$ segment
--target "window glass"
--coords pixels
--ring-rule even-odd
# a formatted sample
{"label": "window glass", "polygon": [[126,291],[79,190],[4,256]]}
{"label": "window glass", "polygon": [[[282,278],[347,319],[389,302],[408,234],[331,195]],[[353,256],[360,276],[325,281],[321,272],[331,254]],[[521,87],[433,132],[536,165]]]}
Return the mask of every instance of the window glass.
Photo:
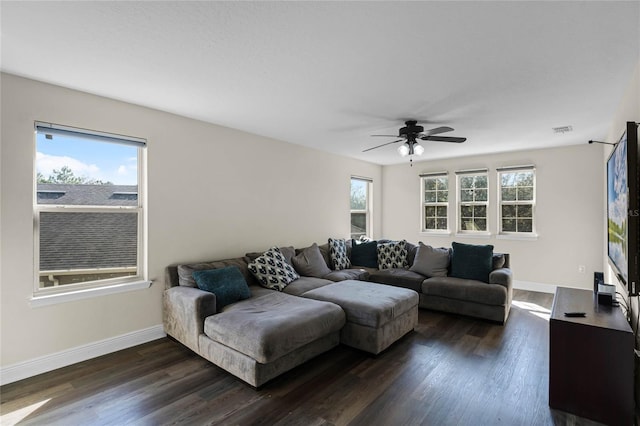
{"label": "window glass", "polygon": [[486,173],[479,173],[475,174],[458,174],[459,200],[458,211],[459,217],[458,231],[467,232],[484,232],[488,231],[487,222],[488,188],[488,179]]}
{"label": "window glass", "polygon": [[423,192],[422,197],[423,203],[422,216],[422,232],[437,231],[448,231],[448,176],[444,175],[434,175],[432,176],[422,176],[422,183]]}
{"label": "window glass", "polygon": [[504,171],[499,171],[500,194],[499,219],[500,233],[519,233],[530,234],[534,232],[535,181],[535,170],[529,168],[523,170],[511,169]]}
{"label": "window glass", "polygon": [[133,279],[143,279],[142,253],[143,249],[143,206],[139,182],[141,158],[145,144],[122,139],[114,135],[96,137],[96,133],[66,127],[60,133],[54,128],[41,127],[36,123],[36,193],[35,200],[38,282],[36,291],[44,289],[55,290],[75,289],[80,285],[110,285]]}
{"label": "window glass", "polygon": [[370,196],[372,183],[368,180],[355,178],[351,178],[350,203],[350,216],[351,238],[356,239],[364,237],[371,237],[371,203]]}

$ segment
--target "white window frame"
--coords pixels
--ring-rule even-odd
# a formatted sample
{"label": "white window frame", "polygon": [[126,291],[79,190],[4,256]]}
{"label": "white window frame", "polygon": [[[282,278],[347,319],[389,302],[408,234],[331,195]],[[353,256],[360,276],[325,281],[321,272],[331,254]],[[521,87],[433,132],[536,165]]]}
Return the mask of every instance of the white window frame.
{"label": "white window frame", "polygon": [[[448,172],[444,172],[437,172],[420,174],[421,190],[421,222],[420,229],[422,233],[435,234],[450,234],[450,219],[449,221],[450,213],[450,184]],[[445,202],[440,201],[430,202],[426,201],[426,179],[435,179],[443,177],[447,178],[447,201]],[[445,229],[430,229],[426,227],[426,207],[447,207],[447,213],[445,217],[447,225]],[[437,193],[441,191],[436,189],[436,199],[437,197]],[[439,217],[436,212],[436,222]]]}
{"label": "white window frame", "polygon": [[350,194],[351,192],[351,185],[353,180],[365,182],[365,188],[366,205],[365,209],[351,209],[351,205],[350,203],[349,226],[349,232],[350,238],[353,238],[353,234],[351,232],[351,214],[356,213],[365,214],[366,226],[366,232],[365,236],[369,238],[373,238],[372,231],[372,191],[373,179],[359,176],[351,176],[350,181]]}
{"label": "white window frame", "polygon": [[[528,165],[524,166],[517,166],[501,167],[496,169],[497,173],[498,205],[497,224],[498,234],[503,236],[526,237],[536,237],[536,190],[537,186],[536,179],[536,168],[532,165]],[[502,178],[503,174],[512,173],[517,173],[520,172],[533,172],[533,195],[532,200],[502,200]],[[521,205],[531,205],[532,209],[532,232],[510,231],[504,231],[502,227],[503,226],[502,205],[512,205],[516,206]]]}
{"label": "white window frame", "polygon": [[[149,287],[151,283],[148,279],[147,265],[146,188],[146,149],[147,143],[145,139],[108,133],[37,121],[34,126],[34,144],[35,146],[37,133],[72,136],[95,141],[117,143],[136,146],[138,151],[137,159],[138,187],[137,206],[95,206],[38,204],[37,176],[35,156],[33,162],[33,207],[34,239],[34,283],[33,296],[30,300],[31,306],[43,306],[57,303]],[[40,215],[47,212],[69,213],[137,213],[137,259],[135,271],[135,275],[49,287],[40,287]]]}
{"label": "white window frame", "polygon": [[[456,210],[457,214],[456,221],[457,234],[478,235],[489,235],[489,205],[490,199],[489,182],[488,169],[476,169],[472,170],[464,170],[456,171]],[[462,201],[461,192],[462,190],[460,180],[464,177],[468,177],[471,176],[485,176],[487,183],[486,192],[487,190],[487,197],[486,201]],[[484,206],[486,214],[484,217],[486,225],[486,230],[462,230],[462,206],[475,206]]]}

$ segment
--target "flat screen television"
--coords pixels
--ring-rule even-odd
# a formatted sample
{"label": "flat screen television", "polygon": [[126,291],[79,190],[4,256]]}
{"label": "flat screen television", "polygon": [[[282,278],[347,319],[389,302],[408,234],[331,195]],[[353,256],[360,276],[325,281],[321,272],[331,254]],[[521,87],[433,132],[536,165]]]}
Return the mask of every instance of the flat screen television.
{"label": "flat screen television", "polygon": [[607,214],[608,232],[607,249],[609,262],[621,284],[626,287],[629,295],[634,296],[638,295],[640,289],[638,288],[639,270],[638,258],[640,250],[640,232],[639,227],[640,217],[639,170],[638,166],[640,154],[638,143],[638,125],[634,122],[627,122],[626,130],[616,145],[607,162]]}

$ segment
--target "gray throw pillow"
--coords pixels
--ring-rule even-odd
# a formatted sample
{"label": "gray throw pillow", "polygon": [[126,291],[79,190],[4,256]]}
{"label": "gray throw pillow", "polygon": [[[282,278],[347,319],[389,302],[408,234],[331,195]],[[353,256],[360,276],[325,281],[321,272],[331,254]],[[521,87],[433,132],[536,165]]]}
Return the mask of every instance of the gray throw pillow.
{"label": "gray throw pillow", "polygon": [[331,272],[331,270],[327,265],[317,244],[313,242],[312,246],[305,248],[298,254],[292,258],[292,264],[298,273],[303,276],[322,278]]}
{"label": "gray throw pillow", "polygon": [[421,242],[419,242],[413,265],[408,270],[430,277],[446,277],[447,275],[450,259],[449,249],[445,248],[434,248]]}
{"label": "gray throw pillow", "polygon": [[493,262],[492,269],[494,270],[499,269],[504,267],[506,260],[503,253],[494,253],[493,256]]}

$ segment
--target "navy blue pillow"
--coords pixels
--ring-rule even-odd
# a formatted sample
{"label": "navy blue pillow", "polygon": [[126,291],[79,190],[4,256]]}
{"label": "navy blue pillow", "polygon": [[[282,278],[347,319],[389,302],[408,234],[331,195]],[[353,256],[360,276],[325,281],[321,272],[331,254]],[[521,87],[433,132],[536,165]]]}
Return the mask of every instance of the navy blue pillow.
{"label": "navy blue pillow", "polygon": [[353,265],[374,268],[378,268],[377,241],[365,242],[357,244],[355,240],[352,239],[351,250],[351,264]]}
{"label": "navy blue pillow", "polygon": [[492,270],[493,264],[493,245],[473,245],[454,242],[452,244],[453,251],[451,259],[451,263],[450,276],[459,278],[476,280],[489,283],[489,275]]}
{"label": "navy blue pillow", "polygon": [[225,306],[251,297],[251,293],[244,277],[239,269],[235,265],[217,269],[194,271],[192,275],[198,287],[202,290],[216,294],[216,311],[220,312]]}

